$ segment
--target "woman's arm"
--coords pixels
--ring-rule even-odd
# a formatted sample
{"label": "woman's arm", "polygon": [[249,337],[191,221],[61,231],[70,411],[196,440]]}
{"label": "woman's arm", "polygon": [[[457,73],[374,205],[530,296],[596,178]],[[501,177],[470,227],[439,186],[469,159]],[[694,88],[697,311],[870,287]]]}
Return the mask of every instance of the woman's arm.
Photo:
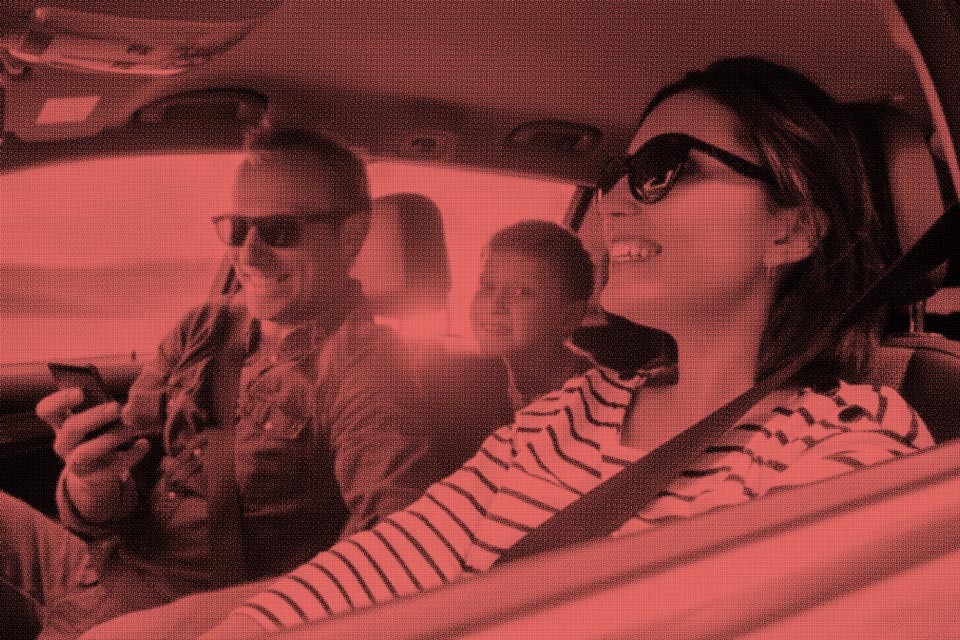
{"label": "woman's arm", "polygon": [[222,622],[215,627],[200,636],[198,640],[245,640],[262,636],[265,632],[264,628],[256,620],[241,612],[233,612]]}
{"label": "woman's arm", "polygon": [[431,486],[421,498],[407,508],[385,518],[374,528],[348,537],[277,581],[231,614],[223,623],[210,632],[209,638],[232,637],[229,633],[245,633],[253,620],[261,633],[299,625],[437,587],[481,568],[471,565],[471,554],[475,551],[485,557],[501,551],[484,544],[479,534],[490,504],[507,471],[511,455],[511,427],[504,427],[486,441],[477,455],[451,476]]}

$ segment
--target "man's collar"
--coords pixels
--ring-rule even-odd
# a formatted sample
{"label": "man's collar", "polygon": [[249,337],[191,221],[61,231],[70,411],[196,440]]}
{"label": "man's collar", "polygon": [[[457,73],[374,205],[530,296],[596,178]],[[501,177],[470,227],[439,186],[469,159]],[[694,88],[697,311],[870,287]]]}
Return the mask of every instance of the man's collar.
{"label": "man's collar", "polygon": [[[360,283],[350,278],[343,292],[337,299],[336,306],[321,316],[297,326],[278,343],[277,351],[296,355],[317,349],[332,333],[336,331],[353,312],[368,312]],[[251,355],[259,349],[263,340],[263,334],[260,322],[257,318],[248,317],[246,340],[246,355]]]}

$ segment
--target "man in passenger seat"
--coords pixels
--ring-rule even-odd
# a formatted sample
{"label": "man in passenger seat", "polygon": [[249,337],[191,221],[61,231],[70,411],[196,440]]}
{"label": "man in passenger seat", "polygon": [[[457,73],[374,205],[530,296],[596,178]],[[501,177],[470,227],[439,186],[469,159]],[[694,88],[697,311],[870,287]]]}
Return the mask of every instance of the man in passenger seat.
{"label": "man in passenger seat", "polygon": [[[284,573],[333,544],[341,536],[363,531],[420,496],[431,479],[424,463],[428,447],[416,432],[420,414],[400,344],[392,331],[374,324],[358,284],[348,274],[369,226],[370,200],[365,167],[353,154],[333,142],[300,130],[262,128],[251,136],[233,188],[233,211],[213,219],[243,289],[237,300],[211,302],[190,312],[164,340],[131,389],[126,407],[108,403],[74,415],[72,409],[83,400],[80,389],[63,390],[40,401],[36,412],[57,430],[55,448],[66,464],[58,486],[58,506],[65,527],[89,542],[116,541],[95,573],[78,538],[3,495],[4,520],[16,517],[17,526],[0,529],[4,579],[39,604],[47,637],[69,636],[124,612],[157,605],[188,593]],[[120,418],[124,424],[92,437],[91,432]]]}

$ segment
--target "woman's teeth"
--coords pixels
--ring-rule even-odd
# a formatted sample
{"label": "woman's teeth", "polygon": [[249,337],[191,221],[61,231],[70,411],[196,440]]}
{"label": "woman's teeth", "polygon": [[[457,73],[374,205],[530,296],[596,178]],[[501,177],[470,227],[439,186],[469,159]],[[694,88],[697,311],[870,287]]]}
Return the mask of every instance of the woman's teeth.
{"label": "woman's teeth", "polygon": [[657,256],[662,252],[663,247],[654,241],[645,239],[633,239],[629,240],[619,241],[613,243],[609,250],[611,262],[621,262],[636,261],[641,262]]}

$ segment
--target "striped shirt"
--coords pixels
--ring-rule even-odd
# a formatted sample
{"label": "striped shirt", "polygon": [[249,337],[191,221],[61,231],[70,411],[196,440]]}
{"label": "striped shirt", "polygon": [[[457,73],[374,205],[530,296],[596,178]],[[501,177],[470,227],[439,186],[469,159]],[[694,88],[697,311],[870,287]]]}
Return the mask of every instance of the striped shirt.
{"label": "striped shirt", "polygon": [[[379,522],[373,529],[353,535],[282,578],[236,611],[251,617],[269,630],[298,625],[432,588],[490,568],[499,556],[542,522],[641,456],[640,451],[619,444],[629,405],[646,378],[621,379],[609,369],[594,368],[516,414],[514,424],[499,429],[486,440],[478,453],[454,474],[430,487],[419,501]],[[897,393],[889,388],[841,383],[834,390],[784,390],[772,394],[746,414],[653,501],[613,535],[621,535],[758,497],[778,488],[802,485],[934,445],[924,423]]]}

